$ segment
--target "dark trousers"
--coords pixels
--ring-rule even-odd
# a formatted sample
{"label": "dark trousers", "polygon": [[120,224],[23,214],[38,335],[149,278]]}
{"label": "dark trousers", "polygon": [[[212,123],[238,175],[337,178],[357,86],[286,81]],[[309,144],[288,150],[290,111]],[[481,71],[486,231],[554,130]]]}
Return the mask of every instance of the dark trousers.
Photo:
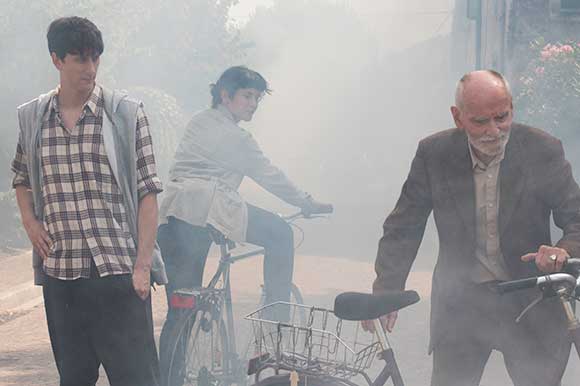
{"label": "dark trousers", "polygon": [[[293,232],[289,225],[277,215],[248,204],[248,226],[246,239],[249,243],[260,246],[265,247],[264,266],[264,285],[266,297],[266,303],[289,300],[292,280],[294,255]],[[194,226],[174,218],[169,218],[168,223],[160,226],[158,232],[158,240],[166,267],[169,283],[165,286],[169,305],[169,298],[174,290],[202,286],[203,273],[208,252],[212,242],[209,232],[205,227]],[[168,335],[174,328],[180,314],[168,306],[168,314],[161,333],[160,342],[160,357],[162,377],[164,381],[167,377],[172,343],[168,341]],[[174,366],[178,366],[183,359],[173,358]]]}
{"label": "dark trousers", "polygon": [[519,324],[515,320],[528,301],[535,296],[533,292],[501,295],[495,293],[485,286],[475,286],[465,290],[464,297],[473,300],[464,306],[450,311],[450,318],[454,318],[453,324],[456,328],[436,344],[433,351],[433,363],[432,386],[478,386],[492,349],[502,352],[507,371],[515,386],[555,386],[559,385],[569,357],[570,347],[561,305],[554,298],[531,311]]}
{"label": "dark trousers", "polygon": [[98,378],[100,364],[104,367],[111,386],[159,386],[159,368],[154,339],[150,297],[143,302],[133,290],[131,275],[115,275],[101,278],[81,279],[66,281],[48,277],[43,289],[48,326],[53,352],[60,377],[60,386],[94,386]]}

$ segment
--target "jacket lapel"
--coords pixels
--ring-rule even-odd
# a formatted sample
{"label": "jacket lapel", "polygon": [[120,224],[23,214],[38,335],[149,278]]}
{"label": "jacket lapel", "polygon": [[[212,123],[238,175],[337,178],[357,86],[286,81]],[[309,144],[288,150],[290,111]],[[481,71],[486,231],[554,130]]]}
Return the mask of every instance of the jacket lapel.
{"label": "jacket lapel", "polygon": [[445,174],[450,193],[466,229],[473,238],[475,237],[475,185],[473,177],[472,165],[467,142],[467,138],[463,131],[457,131],[456,135],[452,139],[452,143],[445,167]]}
{"label": "jacket lapel", "polygon": [[525,177],[522,165],[520,144],[518,140],[516,129],[512,127],[512,131],[509,141],[507,145],[504,159],[501,164],[499,177],[500,189],[499,220],[499,224],[500,236],[504,233],[515,210],[519,202],[525,187]]}

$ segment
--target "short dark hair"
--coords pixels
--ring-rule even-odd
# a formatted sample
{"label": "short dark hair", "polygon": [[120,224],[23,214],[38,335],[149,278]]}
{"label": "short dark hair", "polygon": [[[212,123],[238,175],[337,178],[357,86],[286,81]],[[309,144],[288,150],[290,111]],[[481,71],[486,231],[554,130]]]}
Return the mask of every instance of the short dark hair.
{"label": "short dark hair", "polygon": [[72,17],[65,17],[59,18],[53,21],[48,28],[47,37],[49,53],[55,53],[62,61],[68,53],[69,54],[96,57],[100,56],[104,50],[104,46],[101,33],[94,23],[85,18],[74,16]]}
{"label": "short dark hair", "polygon": [[263,76],[257,72],[250,69],[244,66],[235,66],[227,69],[219,78],[216,83],[210,85],[210,91],[212,98],[212,108],[216,108],[222,101],[221,94],[221,90],[226,90],[231,98],[238,89],[251,88],[270,94],[271,92],[267,82]]}

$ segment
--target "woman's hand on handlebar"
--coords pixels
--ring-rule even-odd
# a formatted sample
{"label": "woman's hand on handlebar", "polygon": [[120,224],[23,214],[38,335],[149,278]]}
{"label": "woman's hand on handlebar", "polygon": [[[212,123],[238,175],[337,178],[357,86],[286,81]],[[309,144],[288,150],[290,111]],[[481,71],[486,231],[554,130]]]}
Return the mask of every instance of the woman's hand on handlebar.
{"label": "woman's hand on handlebar", "polygon": [[565,264],[569,256],[568,252],[561,248],[543,245],[534,253],[529,253],[521,257],[522,261],[529,262],[534,262],[540,271],[547,273],[558,272],[562,271]]}
{"label": "woman's hand on handlebar", "polygon": [[[398,311],[395,311],[383,316],[379,319],[383,328],[387,330],[388,332],[392,332],[394,329],[398,315]],[[361,322],[362,327],[364,331],[367,331],[374,334],[375,330],[373,320],[366,320]]]}
{"label": "woman's hand on handlebar", "polygon": [[308,204],[301,208],[302,212],[305,217],[316,214],[328,214],[333,212],[333,204],[323,203],[310,198],[308,201]]}

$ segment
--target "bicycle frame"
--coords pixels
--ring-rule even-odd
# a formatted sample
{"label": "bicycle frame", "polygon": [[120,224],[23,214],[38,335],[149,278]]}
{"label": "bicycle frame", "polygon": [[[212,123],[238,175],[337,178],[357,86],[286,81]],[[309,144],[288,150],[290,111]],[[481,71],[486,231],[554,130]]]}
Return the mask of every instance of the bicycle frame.
{"label": "bicycle frame", "polygon": [[[392,378],[393,384],[395,386],[405,386],[399,369],[394,356],[394,352],[389,342],[386,334],[379,319],[374,319],[373,324],[375,329],[375,333],[383,349],[383,351],[378,356],[386,363],[382,371],[372,383],[367,380],[371,386],[383,386],[389,378]],[[366,374],[363,375],[368,378]]]}
{"label": "bicycle frame", "polygon": [[568,324],[568,330],[574,346],[576,350],[578,356],[580,359],[580,322],[575,314],[574,309],[567,295],[563,291],[560,293],[558,293],[559,298],[564,310]]}
{"label": "bicycle frame", "polygon": [[[176,308],[205,310],[206,308],[211,309],[211,322],[217,324],[219,329],[223,329],[223,346],[220,355],[224,371],[219,373],[219,379],[227,385],[232,383],[245,384],[245,377],[244,362],[240,357],[245,355],[239,355],[236,339],[230,273],[230,264],[255,256],[264,255],[265,249],[261,247],[256,247],[249,250],[243,250],[237,254],[232,252],[236,248],[236,244],[226,238],[210,226],[210,234],[215,244],[219,245],[220,255],[219,263],[208,284],[200,288],[191,289],[182,289],[174,291],[171,302]],[[307,216],[300,212],[287,216],[280,217],[289,223],[295,219],[302,217],[307,218],[322,216]],[[292,285],[291,292],[296,299],[302,299],[297,287]],[[208,298],[210,303],[205,304]],[[211,302],[215,302],[213,307]],[[202,378],[198,378],[199,383]]]}
{"label": "bicycle frame", "polygon": [[235,334],[233,307],[230,277],[230,265],[241,260],[260,255],[264,253],[264,248],[257,248],[239,255],[232,256],[227,242],[225,243],[220,243],[220,260],[216,271],[206,288],[211,289],[215,289],[218,283],[222,280],[224,286],[223,291],[224,295],[224,307],[220,312],[225,308],[225,318],[226,328],[228,332],[227,337],[229,350],[226,354],[226,361],[233,365],[237,359],[237,346]]}
{"label": "bicycle frame", "polygon": [[[230,276],[230,265],[242,260],[255,256],[262,255],[265,253],[265,248],[259,247],[237,255],[232,255],[229,246],[229,242],[227,239],[223,242],[219,243],[220,249],[220,261],[217,270],[208,284],[207,288],[214,289],[221,278],[223,279],[225,294],[226,316],[227,329],[232,332],[234,331],[233,308],[231,293]],[[303,217],[306,218],[310,218],[325,217],[316,215],[312,216],[311,215],[305,216],[301,210],[295,213],[287,216],[279,216],[289,223],[296,219]],[[236,346],[234,334],[229,334],[232,336],[229,338],[233,353],[236,352]]]}

